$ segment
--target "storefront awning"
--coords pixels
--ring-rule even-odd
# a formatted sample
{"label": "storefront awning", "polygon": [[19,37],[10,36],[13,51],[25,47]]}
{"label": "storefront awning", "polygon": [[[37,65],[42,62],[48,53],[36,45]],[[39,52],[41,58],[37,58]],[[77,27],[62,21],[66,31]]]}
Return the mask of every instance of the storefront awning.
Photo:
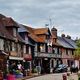
{"label": "storefront awning", "polygon": [[23,60],[23,58],[21,57],[17,57],[9,56],[9,59],[14,60]]}
{"label": "storefront awning", "polygon": [[32,59],[32,58],[31,54],[25,54],[24,56],[24,60],[31,61]]}
{"label": "storefront awning", "polygon": [[8,56],[9,55],[5,52],[1,50],[0,49],[0,54]]}

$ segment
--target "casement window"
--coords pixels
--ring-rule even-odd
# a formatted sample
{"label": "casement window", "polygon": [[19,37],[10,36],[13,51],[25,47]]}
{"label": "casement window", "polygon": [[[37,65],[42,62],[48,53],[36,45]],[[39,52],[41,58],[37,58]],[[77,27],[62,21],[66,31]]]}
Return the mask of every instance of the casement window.
{"label": "casement window", "polygon": [[68,49],[66,49],[66,55],[68,55]]}
{"label": "casement window", "polygon": [[13,36],[16,37],[17,33],[17,29],[15,28],[13,28]]}
{"label": "casement window", "polygon": [[26,45],[24,45],[23,49],[23,53],[26,53]]}
{"label": "casement window", "polygon": [[18,51],[18,45],[19,44],[15,43],[15,49],[17,53]]}
{"label": "casement window", "polygon": [[6,52],[9,51],[8,41],[6,40],[4,40],[4,49]]}
{"label": "casement window", "polygon": [[31,54],[31,47],[29,45],[29,54]]}
{"label": "casement window", "polygon": [[25,38],[25,42],[28,43],[28,36],[26,34]]}
{"label": "casement window", "polygon": [[41,44],[40,47],[40,52],[45,52],[45,44]]}
{"label": "casement window", "polygon": [[59,49],[59,53],[61,56],[62,52],[62,49],[60,47]]}
{"label": "casement window", "polygon": [[20,57],[22,57],[24,52],[24,46],[18,43],[17,45],[18,51],[17,50],[18,54],[16,54]]}
{"label": "casement window", "polygon": [[20,55],[22,58],[23,54],[24,51],[23,50],[23,45],[21,43],[21,51],[20,49],[21,53]]}
{"label": "casement window", "polygon": [[16,45],[18,46],[18,56],[20,56],[21,52],[21,48],[20,44]]}
{"label": "casement window", "polygon": [[48,47],[48,53],[52,53],[52,48],[49,44]]}
{"label": "casement window", "polygon": [[35,51],[37,51],[37,44],[35,44]]}
{"label": "casement window", "polygon": [[4,40],[2,39],[0,39],[0,50],[4,50]]}
{"label": "casement window", "polygon": [[54,53],[57,54],[58,53],[58,49],[57,48],[53,48]]}
{"label": "casement window", "polygon": [[74,55],[74,51],[72,49],[72,55]]}
{"label": "casement window", "polygon": [[12,44],[12,51],[15,51],[15,45],[13,41]]}

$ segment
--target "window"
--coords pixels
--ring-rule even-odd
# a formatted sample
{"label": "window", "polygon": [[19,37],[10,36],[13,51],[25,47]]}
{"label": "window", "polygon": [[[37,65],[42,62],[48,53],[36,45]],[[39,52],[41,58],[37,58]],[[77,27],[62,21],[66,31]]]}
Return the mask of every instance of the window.
{"label": "window", "polygon": [[48,52],[51,53],[52,53],[52,47],[50,46],[48,46]]}
{"label": "window", "polygon": [[30,62],[26,61],[28,62],[24,62],[24,68],[26,69],[30,69]]}
{"label": "window", "polygon": [[29,45],[29,54],[31,54],[31,47]]}
{"label": "window", "polygon": [[72,55],[74,55],[74,51],[72,49]]}
{"label": "window", "polygon": [[13,41],[12,44],[12,51],[15,51],[15,45]]}
{"label": "window", "polygon": [[4,50],[4,45],[3,47],[4,43],[3,39],[0,39],[0,50]]}
{"label": "window", "polygon": [[26,45],[24,45],[24,52],[22,53],[26,53]]}
{"label": "window", "polygon": [[59,53],[61,56],[62,52],[62,49],[60,47],[59,49]]}
{"label": "window", "polygon": [[68,50],[66,48],[66,55],[68,55]]}
{"label": "window", "polygon": [[4,40],[4,49],[6,52],[9,51],[8,41],[6,40]]}
{"label": "window", "polygon": [[35,44],[35,51],[37,51],[37,44]]}
{"label": "window", "polygon": [[57,48],[53,48],[54,53],[56,53],[57,55],[58,51]]}
{"label": "window", "polygon": [[25,35],[25,40],[28,45],[28,36]]}
{"label": "window", "polygon": [[13,28],[13,36],[16,37],[17,33],[17,29],[15,28]]}
{"label": "window", "polygon": [[45,52],[45,44],[41,44],[40,47],[40,52]]}

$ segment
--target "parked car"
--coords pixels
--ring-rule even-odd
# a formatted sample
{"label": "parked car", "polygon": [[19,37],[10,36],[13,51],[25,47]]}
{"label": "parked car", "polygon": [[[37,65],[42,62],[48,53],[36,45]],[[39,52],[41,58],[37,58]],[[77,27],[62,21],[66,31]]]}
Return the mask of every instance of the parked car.
{"label": "parked car", "polygon": [[58,73],[63,72],[67,72],[67,65],[63,64],[58,65],[57,67],[55,67],[53,72]]}

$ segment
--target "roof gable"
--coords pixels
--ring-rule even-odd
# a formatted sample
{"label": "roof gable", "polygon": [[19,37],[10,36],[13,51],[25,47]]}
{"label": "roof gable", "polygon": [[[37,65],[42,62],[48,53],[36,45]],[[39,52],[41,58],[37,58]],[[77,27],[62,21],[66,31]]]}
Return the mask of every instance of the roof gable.
{"label": "roof gable", "polygon": [[51,35],[49,28],[37,28],[39,29],[34,29],[34,33],[37,35],[46,34],[47,35]]}

